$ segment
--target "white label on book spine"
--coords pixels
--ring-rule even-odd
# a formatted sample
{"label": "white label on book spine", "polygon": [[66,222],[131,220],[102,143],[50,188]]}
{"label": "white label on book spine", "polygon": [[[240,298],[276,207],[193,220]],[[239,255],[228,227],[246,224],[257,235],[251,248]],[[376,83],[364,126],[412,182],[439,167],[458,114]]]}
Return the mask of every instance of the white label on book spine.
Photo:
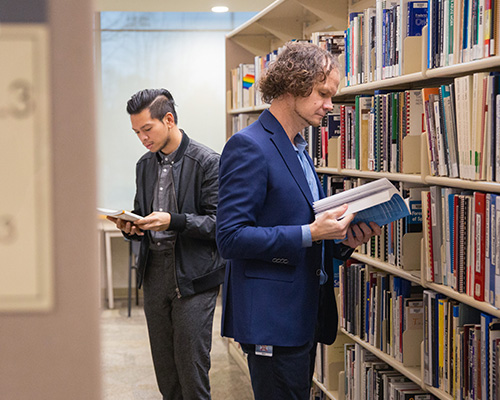
{"label": "white label on book spine", "polygon": [[0,253],[2,257],[2,265],[0,269],[0,311],[45,311],[51,308],[53,303],[52,221],[50,195],[51,191],[50,138],[49,134],[48,33],[45,24],[0,24],[0,27],[0,129],[0,157],[2,164],[0,172],[3,191],[0,197]]}

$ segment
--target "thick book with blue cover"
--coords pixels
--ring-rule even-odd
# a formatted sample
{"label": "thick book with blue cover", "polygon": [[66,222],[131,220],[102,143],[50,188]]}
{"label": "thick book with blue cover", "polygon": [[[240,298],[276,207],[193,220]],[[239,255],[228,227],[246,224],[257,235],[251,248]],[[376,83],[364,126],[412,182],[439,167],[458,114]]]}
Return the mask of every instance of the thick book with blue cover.
{"label": "thick book with blue cover", "polygon": [[394,185],[387,178],[383,178],[333,195],[314,202],[313,205],[315,213],[319,214],[328,210],[336,208],[344,204],[348,203],[348,208],[341,218],[351,214],[356,213],[353,224],[363,222],[368,223],[372,221],[381,226],[410,215],[410,210],[408,205]]}

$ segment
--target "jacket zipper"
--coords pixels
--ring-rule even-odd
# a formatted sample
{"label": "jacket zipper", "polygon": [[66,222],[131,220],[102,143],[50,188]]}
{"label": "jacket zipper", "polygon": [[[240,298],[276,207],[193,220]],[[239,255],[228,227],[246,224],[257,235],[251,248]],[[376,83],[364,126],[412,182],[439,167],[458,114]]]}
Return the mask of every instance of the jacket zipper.
{"label": "jacket zipper", "polygon": [[[182,296],[180,291],[178,282],[177,278],[176,261],[175,248],[177,239],[174,240],[173,253],[173,263],[174,279],[176,288],[175,290],[178,298],[180,299]],[[171,171],[172,175],[172,179],[173,193],[175,208],[175,212],[178,212],[178,205],[176,195],[176,189],[174,175],[173,166],[173,162],[172,165],[172,169]],[[176,233],[177,237],[178,233]]]}

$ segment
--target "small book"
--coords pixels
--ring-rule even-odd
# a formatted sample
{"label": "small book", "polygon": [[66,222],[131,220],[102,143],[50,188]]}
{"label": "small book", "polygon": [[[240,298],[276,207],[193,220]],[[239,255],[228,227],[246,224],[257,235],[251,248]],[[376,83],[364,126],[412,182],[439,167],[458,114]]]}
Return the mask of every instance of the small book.
{"label": "small book", "polygon": [[317,215],[328,210],[336,208],[344,204],[348,203],[348,208],[341,218],[354,213],[357,213],[352,223],[355,224],[362,222],[368,223],[372,221],[381,226],[410,215],[410,210],[408,205],[394,185],[387,178],[383,178],[333,195],[319,200],[313,203],[314,210]]}
{"label": "small book", "polygon": [[143,218],[143,217],[128,211],[122,210],[115,210],[103,208],[97,208],[98,212],[103,215],[121,219],[132,222]]}

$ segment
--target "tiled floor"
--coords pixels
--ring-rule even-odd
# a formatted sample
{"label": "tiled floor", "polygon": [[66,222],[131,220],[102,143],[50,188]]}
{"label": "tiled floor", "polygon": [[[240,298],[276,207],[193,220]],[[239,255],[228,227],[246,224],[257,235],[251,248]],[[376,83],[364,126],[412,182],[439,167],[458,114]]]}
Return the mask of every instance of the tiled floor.
{"label": "tiled floor", "polygon": [[[101,315],[101,330],[103,373],[103,400],[160,400],[161,396],[158,391],[154,375],[144,314],[141,306],[133,308],[131,318],[127,317],[126,303],[117,302],[113,310],[103,310]],[[253,399],[249,378],[240,368],[228,353],[226,341],[220,335],[220,300],[215,312],[212,352],[212,367],[210,373],[212,396],[212,400],[249,400]]]}

